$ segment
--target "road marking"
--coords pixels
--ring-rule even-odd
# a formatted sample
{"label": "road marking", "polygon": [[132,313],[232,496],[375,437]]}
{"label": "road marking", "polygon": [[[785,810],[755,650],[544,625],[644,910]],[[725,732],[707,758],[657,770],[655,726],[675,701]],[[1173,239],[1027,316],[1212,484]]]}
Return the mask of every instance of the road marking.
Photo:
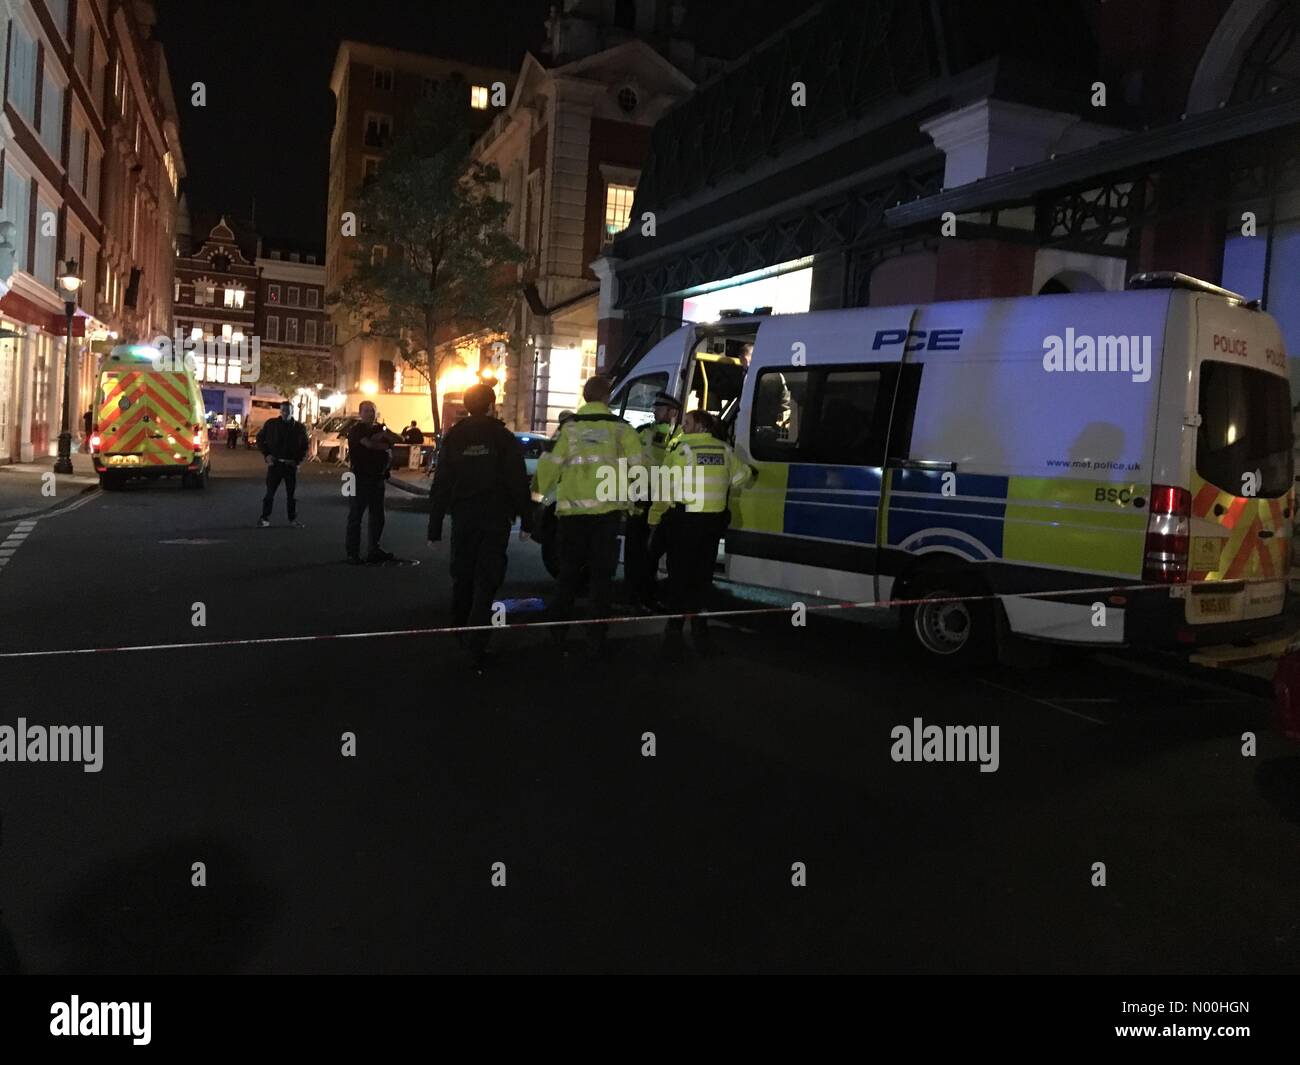
{"label": "road marking", "polygon": [[1003,691],[1040,704],[1065,714],[1083,719],[1098,725],[1105,726],[1106,722],[1081,712],[1072,710],[1057,703],[1030,695],[1022,691],[1001,685],[981,678],[979,683]]}
{"label": "road marking", "polygon": [[15,529],[0,543],[0,569],[4,568],[9,562],[22,544],[36,527],[36,519],[25,519],[16,525]]}

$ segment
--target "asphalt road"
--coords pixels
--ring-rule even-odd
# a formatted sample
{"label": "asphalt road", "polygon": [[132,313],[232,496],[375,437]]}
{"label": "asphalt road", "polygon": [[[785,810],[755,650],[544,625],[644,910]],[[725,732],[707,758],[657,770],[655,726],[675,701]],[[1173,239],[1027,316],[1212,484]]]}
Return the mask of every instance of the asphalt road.
{"label": "asphalt road", "polygon": [[[18,966],[29,972],[818,971],[1238,972],[1300,970],[1300,754],[1269,732],[1269,706],[1259,696],[1115,658],[1066,652],[1030,656],[1020,668],[949,678],[906,657],[888,623],[814,617],[804,630],[765,614],[719,629],[720,656],[666,661],[653,624],[619,626],[607,661],[552,657],[542,631],[502,633],[494,671],[478,680],[445,634],[0,659],[1,723],[103,725],[103,767],[0,762],[0,912]],[[172,482],[86,496],[0,548],[0,653],[402,630],[446,623],[446,547],[426,548],[421,499],[391,492],[387,548],[423,562],[415,567],[345,567],[339,469],[305,466],[299,482],[301,528],[256,529],[261,469],[254,454],[218,452],[210,490],[191,494]],[[919,717],[926,723],[999,726],[999,768],[891,761],[891,729]],[[506,596],[544,595],[550,587],[534,545],[513,543]],[[1245,731],[1258,733],[1258,754],[1241,756]],[[191,886],[193,862],[206,863],[206,887]],[[344,732],[356,734],[356,757],[341,756]],[[1105,862],[1106,887],[1092,886],[1094,862]],[[794,862],[805,863],[806,887],[792,885]],[[495,862],[505,863],[505,887],[491,884]],[[644,733],[654,733],[656,755],[643,757]]]}

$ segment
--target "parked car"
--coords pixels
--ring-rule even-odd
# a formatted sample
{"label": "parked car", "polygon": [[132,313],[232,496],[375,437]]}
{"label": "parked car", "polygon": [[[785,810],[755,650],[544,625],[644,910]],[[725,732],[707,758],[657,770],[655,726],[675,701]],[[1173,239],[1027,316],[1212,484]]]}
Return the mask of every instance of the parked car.
{"label": "parked car", "polygon": [[530,478],[535,475],[538,461],[542,454],[551,450],[554,445],[554,440],[541,434],[535,433],[516,432],[514,435],[519,442],[524,453],[526,471]]}
{"label": "parked car", "polygon": [[350,429],[360,419],[354,415],[336,415],[328,418],[312,431],[309,442],[312,455],[322,462],[347,462],[347,434]]}

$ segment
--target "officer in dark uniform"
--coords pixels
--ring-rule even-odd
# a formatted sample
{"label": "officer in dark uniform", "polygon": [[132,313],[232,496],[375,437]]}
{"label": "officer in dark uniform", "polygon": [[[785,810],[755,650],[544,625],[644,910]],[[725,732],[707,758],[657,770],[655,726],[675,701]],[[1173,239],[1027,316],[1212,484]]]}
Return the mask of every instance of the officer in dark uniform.
{"label": "officer in dark uniform", "polygon": [[[488,626],[493,602],[505,576],[510,532],[515,516],[521,517],[521,540],[530,538],[533,506],[523,452],[515,436],[493,414],[495,395],[490,385],[477,384],[465,391],[464,403],[469,416],[448,430],[443,440],[431,493],[431,510],[427,534],[430,545],[441,540],[444,515],[452,514],[451,562],[453,618],[455,625]],[[477,670],[484,667],[488,632],[472,632],[464,642]]]}
{"label": "officer in dark uniform", "polygon": [[[665,553],[662,535],[652,535],[648,522],[651,500],[638,502],[637,508],[626,519],[624,549],[624,573],[627,597],[632,603],[652,612],[659,610],[656,592],[658,564]],[[680,402],[666,392],[660,392],[654,397],[653,420],[639,428],[646,468],[663,467],[670,447],[679,432],[677,421],[681,408]]]}
{"label": "officer in dark uniform", "polygon": [[259,434],[259,447],[264,456],[267,467],[266,488],[259,523],[260,528],[269,526],[276,489],[282,481],[285,486],[288,522],[295,527],[302,527],[296,518],[296,503],[295,496],[297,467],[306,456],[308,449],[308,435],[303,425],[294,418],[292,404],[284,401],[280,408],[280,415],[265,422]]}

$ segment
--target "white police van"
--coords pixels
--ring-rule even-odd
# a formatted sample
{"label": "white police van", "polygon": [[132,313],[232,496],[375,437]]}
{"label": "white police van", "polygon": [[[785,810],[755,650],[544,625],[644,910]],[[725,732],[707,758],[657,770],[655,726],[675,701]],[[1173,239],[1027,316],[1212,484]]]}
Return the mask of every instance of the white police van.
{"label": "white police van", "polygon": [[1083,644],[1215,644],[1275,629],[1285,602],[1294,510],[1291,405],[1284,343],[1276,321],[1234,293],[1180,274],[1135,277],[1130,290],[734,318],[681,328],[653,347],[618,385],[613,410],[635,420],[661,388],[723,417],[739,452],[760,471],[755,485],[734,497],[725,550],[729,579],[804,595],[860,602],[903,601],[904,629],[922,650],[950,662],[982,657],[999,632]]}

